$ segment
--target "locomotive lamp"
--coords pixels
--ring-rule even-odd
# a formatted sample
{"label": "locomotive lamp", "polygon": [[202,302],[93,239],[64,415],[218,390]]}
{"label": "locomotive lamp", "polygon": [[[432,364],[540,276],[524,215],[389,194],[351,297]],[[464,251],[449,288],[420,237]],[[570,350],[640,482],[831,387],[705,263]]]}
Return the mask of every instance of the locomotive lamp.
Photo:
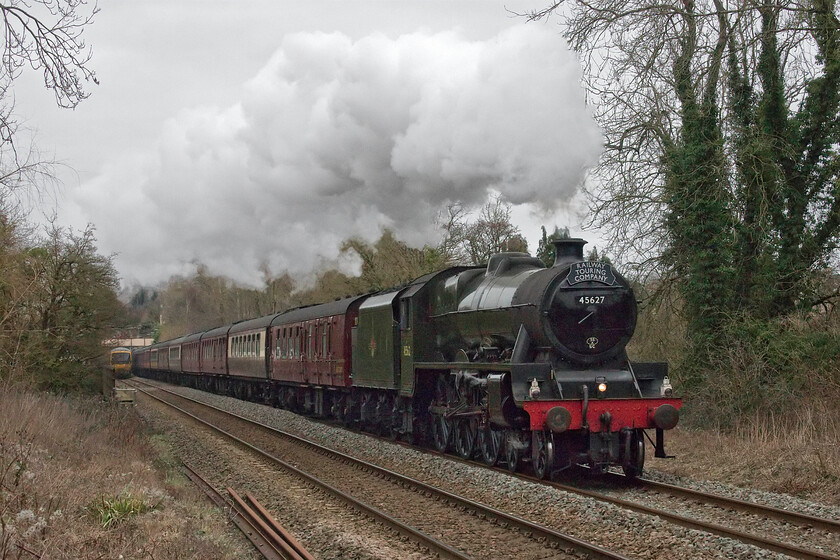
{"label": "locomotive lamp", "polygon": [[605,395],[607,389],[607,385],[604,377],[599,377],[595,379],[598,384],[598,395],[597,393],[598,398],[603,398]]}
{"label": "locomotive lamp", "polygon": [[540,394],[540,388],[538,382],[536,378],[534,378],[531,383],[529,391],[529,395],[531,399],[536,399]]}
{"label": "locomotive lamp", "polygon": [[661,389],[661,396],[666,397],[672,397],[673,393],[673,389],[668,376],[664,376]]}

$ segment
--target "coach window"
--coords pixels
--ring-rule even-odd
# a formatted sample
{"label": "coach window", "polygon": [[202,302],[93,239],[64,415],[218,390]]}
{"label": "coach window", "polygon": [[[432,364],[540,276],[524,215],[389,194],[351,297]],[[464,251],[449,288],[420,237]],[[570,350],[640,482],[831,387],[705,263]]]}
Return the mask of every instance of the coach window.
{"label": "coach window", "polygon": [[332,345],[333,327],[333,323],[328,324],[327,344],[328,356],[331,356],[332,352]]}
{"label": "coach window", "polygon": [[298,328],[298,357],[301,358],[306,356],[306,330],[303,326]]}
{"label": "coach window", "polygon": [[284,328],[278,331],[278,344],[280,349],[279,352],[281,358],[286,358],[286,329]]}

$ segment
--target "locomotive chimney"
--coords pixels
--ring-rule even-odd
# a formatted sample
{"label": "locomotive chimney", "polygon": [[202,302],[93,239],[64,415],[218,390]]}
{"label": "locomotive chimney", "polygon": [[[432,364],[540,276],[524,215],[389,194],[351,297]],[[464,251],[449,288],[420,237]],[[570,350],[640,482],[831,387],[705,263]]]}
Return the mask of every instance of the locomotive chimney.
{"label": "locomotive chimney", "polygon": [[588,241],[578,238],[570,238],[552,241],[555,251],[555,260],[553,266],[557,266],[583,261],[583,247]]}

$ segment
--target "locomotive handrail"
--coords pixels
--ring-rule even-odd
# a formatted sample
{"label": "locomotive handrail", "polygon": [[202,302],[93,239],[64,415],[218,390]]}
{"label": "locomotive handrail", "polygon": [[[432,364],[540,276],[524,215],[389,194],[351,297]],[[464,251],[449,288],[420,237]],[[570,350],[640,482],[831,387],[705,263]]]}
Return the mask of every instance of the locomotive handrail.
{"label": "locomotive handrail", "polygon": [[513,364],[507,363],[483,363],[479,364],[468,362],[414,362],[414,368],[424,370],[440,370],[444,369],[448,370],[453,369],[491,371],[510,372]]}
{"label": "locomotive handrail", "polygon": [[434,315],[429,315],[429,319],[436,319],[458,314],[465,314],[474,313],[477,311],[503,311],[513,309],[528,307],[537,307],[537,305],[533,303],[523,303],[503,307],[483,308],[456,310]]}

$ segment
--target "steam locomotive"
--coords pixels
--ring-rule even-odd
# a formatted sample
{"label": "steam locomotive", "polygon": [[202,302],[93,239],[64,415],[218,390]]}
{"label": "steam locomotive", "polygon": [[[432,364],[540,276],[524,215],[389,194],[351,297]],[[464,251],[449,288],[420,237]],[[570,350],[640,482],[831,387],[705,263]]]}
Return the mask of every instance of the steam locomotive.
{"label": "steam locomotive", "polygon": [[[398,289],[304,307],[225,326],[146,347],[135,353],[134,367],[137,374],[269,404],[307,414],[336,419],[346,425],[398,437],[516,471],[528,464],[537,477],[544,478],[571,465],[585,464],[599,471],[618,464],[630,478],[641,474],[645,459],[645,439],[653,443],[657,457],[664,457],[664,431],[677,426],[681,401],[673,396],[665,363],[630,363],[625,348],[635,329],[637,304],[629,283],[608,263],[585,261],[581,238],[555,241],[556,260],[551,268],[526,253],[503,253],[492,256],[486,267],[455,267],[423,276]],[[655,430],[655,442],[645,431]]]}

